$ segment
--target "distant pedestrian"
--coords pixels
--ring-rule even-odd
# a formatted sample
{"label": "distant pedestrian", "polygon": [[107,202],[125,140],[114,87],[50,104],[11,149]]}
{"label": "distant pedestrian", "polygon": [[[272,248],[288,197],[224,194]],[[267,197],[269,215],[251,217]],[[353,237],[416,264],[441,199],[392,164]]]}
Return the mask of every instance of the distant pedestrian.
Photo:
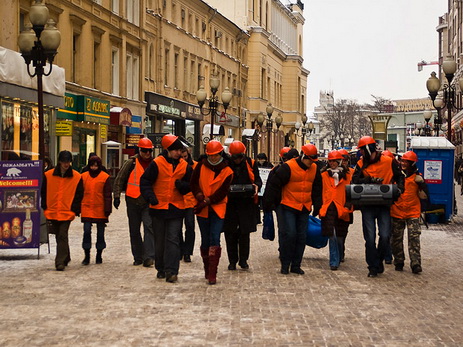
{"label": "distant pedestrian", "polygon": [[259,153],[257,156],[257,162],[258,168],[273,168],[274,166],[273,164],[269,162],[266,154],[264,153]]}
{"label": "distant pedestrian", "polygon": [[[81,174],[85,172],[89,171],[90,163],[90,158],[98,155],[94,152],[91,152],[88,157],[87,163],[88,164],[81,169]],[[101,170],[106,173],[108,173],[106,167],[101,164]]]}
{"label": "distant pedestrian", "polygon": [[80,173],[72,169],[71,164],[72,160],[72,156],[71,152],[64,150],[59,153],[58,158],[58,165],[52,170],[48,170],[44,174],[41,190],[41,206],[44,211],[50,233],[55,234],[57,246],[57,251],[55,259],[55,266],[57,271],[63,271],[71,260],[69,246],[68,231],[72,220],[81,213],[81,203],[84,191],[83,184]]}
{"label": "distant pedestrian", "polygon": [[421,213],[421,208],[420,199],[426,199],[428,194],[426,183],[416,167],[416,163],[418,160],[416,153],[409,151],[402,156],[401,163],[401,167],[406,176],[405,181],[405,191],[391,207],[392,227],[392,251],[394,258],[395,271],[403,271],[405,258],[403,240],[405,227],[407,228],[408,236],[408,246],[410,261],[410,266],[414,274],[422,273],[420,247],[420,239],[421,231],[419,222]]}
{"label": "distant pedestrian", "polygon": [[90,264],[90,251],[92,243],[91,234],[92,228],[92,224],[96,224],[97,231],[96,246],[96,264],[102,264],[102,251],[106,248],[105,235],[105,229],[108,218],[112,211],[112,193],[111,182],[109,174],[103,171],[101,159],[96,155],[89,158],[89,170],[82,174],[82,179],[84,187],[84,194],[82,202],[81,219],[84,230],[82,248],[84,249],[85,257],[81,264],[86,265]]}

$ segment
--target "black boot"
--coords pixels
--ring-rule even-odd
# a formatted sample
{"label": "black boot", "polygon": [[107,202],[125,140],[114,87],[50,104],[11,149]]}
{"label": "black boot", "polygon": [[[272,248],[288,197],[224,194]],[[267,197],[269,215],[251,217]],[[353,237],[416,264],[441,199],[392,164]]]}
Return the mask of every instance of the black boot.
{"label": "black boot", "polygon": [[96,259],[96,264],[102,264],[102,254],[103,250],[97,250]]}
{"label": "black boot", "polygon": [[85,257],[83,261],[82,260],[82,265],[89,265],[90,261],[90,249],[84,249],[85,255]]}

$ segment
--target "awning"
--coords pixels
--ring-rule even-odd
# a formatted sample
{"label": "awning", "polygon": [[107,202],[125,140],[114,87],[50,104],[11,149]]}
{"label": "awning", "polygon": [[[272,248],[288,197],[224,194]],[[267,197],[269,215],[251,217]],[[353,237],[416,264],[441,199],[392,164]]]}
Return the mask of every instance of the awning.
{"label": "awning", "polygon": [[[225,134],[224,128],[222,125],[218,125],[214,124],[213,133],[213,135],[218,136],[224,136]],[[205,124],[203,128],[203,135],[208,135],[210,134],[211,124]]]}

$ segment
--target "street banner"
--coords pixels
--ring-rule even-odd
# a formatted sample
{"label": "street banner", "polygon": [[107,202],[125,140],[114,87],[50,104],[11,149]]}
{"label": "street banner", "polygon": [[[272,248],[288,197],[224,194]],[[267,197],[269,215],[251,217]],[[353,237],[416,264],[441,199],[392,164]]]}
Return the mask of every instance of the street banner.
{"label": "street banner", "polygon": [[441,184],[442,182],[442,169],[443,165],[442,160],[425,160],[424,163],[424,179],[427,184]]}
{"label": "street banner", "polygon": [[40,245],[40,190],[42,179],[42,161],[37,160],[35,161],[0,161],[0,249],[11,248],[38,248]]}
{"label": "street banner", "polygon": [[265,189],[269,173],[270,173],[271,169],[267,168],[259,168],[259,174],[262,181],[262,187],[259,193],[258,192],[258,196],[263,196]]}

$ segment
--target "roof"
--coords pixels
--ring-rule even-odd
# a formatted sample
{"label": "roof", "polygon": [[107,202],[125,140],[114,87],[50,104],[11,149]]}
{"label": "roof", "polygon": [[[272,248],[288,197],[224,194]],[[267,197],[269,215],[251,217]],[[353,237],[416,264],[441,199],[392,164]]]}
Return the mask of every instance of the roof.
{"label": "roof", "polygon": [[454,149],[455,147],[453,144],[444,137],[413,137],[411,140],[411,149]]}

